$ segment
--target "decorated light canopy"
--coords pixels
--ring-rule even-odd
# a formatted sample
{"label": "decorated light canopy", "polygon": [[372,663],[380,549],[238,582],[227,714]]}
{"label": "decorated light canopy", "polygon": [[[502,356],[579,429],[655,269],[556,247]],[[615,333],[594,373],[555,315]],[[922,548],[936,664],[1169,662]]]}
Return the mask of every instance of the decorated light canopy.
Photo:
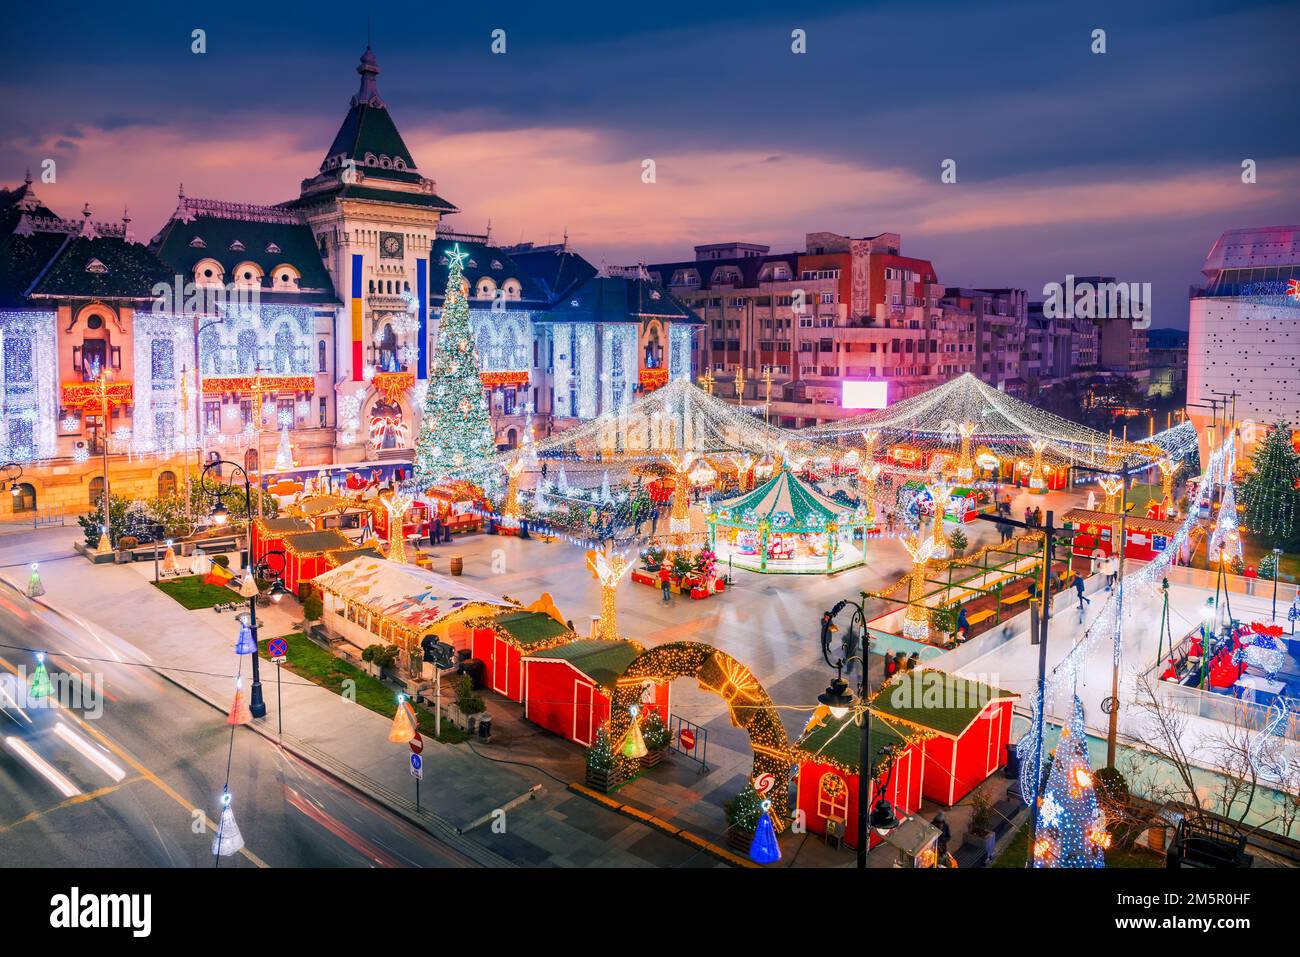
{"label": "decorated light canopy", "polygon": [[759,488],[720,503],[708,520],[714,549],[720,557],[729,557],[734,565],[764,572],[802,572],[825,573],[862,563],[864,553],[853,541],[853,529],[868,525],[867,505],[848,506],[819,492],[794,474],[789,467],[785,467]]}

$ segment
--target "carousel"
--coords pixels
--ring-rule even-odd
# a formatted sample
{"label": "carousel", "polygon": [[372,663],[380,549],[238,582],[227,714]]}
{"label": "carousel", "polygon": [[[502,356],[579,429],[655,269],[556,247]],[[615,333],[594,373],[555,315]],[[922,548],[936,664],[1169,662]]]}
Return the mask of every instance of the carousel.
{"label": "carousel", "polygon": [[719,561],[727,560],[730,565],[766,573],[799,573],[826,574],[863,563],[863,545],[869,510],[865,505],[848,506],[817,491],[794,474],[789,467],[783,466],[774,477],[758,488],[720,503],[708,519],[710,543]]}

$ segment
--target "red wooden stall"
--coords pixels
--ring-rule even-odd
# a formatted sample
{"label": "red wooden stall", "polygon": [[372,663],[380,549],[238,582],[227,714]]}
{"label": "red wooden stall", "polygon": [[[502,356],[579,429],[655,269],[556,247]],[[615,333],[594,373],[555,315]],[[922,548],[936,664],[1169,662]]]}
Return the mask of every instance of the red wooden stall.
{"label": "red wooden stall", "polygon": [[302,532],[286,536],[284,546],[285,555],[283,577],[285,587],[294,594],[298,594],[300,584],[353,559],[362,555],[382,557],[375,549],[357,546],[337,530]]}
{"label": "red wooden stall", "polygon": [[[610,718],[610,694],[618,678],[640,653],[640,646],[626,640],[583,639],[523,657],[524,717],[580,745],[589,746],[594,742],[597,731]],[[666,725],[669,717],[670,688],[668,683],[648,682],[641,707],[655,707]]]}
{"label": "red wooden stall", "polygon": [[[850,715],[838,720],[822,708],[809,724],[794,750],[798,764],[796,805],[803,813],[808,831],[825,836],[829,820],[842,825],[845,844],[858,847],[858,798],[861,734],[860,727]],[[924,778],[926,771],[923,750],[926,734],[882,718],[872,718],[868,753],[873,756],[875,777],[871,785],[870,800],[873,805],[879,788],[887,788],[882,794],[894,807],[900,818],[917,813],[922,803]],[[875,847],[882,839],[872,831],[870,847]],[[881,748],[889,748],[889,753],[881,758]]]}
{"label": "red wooden stall", "polygon": [[312,523],[300,516],[283,516],[274,518],[257,518],[252,523],[252,557],[254,562],[262,560],[268,552],[275,550],[284,551],[284,540],[287,535],[310,531],[313,527]]}
{"label": "red wooden stall", "polygon": [[475,624],[471,636],[471,656],[484,661],[487,686],[492,690],[514,701],[523,702],[523,660],[525,655],[544,652],[556,646],[577,640],[577,636],[553,616],[544,612],[523,610],[499,615]]}
{"label": "red wooden stall", "polygon": [[932,734],[924,743],[925,772],[922,795],[943,805],[953,806],[1006,763],[1006,745],[1010,742],[1013,704],[1018,695],[940,670],[920,669],[906,672],[886,684],[873,700],[873,712],[904,726]]}
{"label": "red wooden stall", "polygon": [[[1103,557],[1115,554],[1121,519],[1119,514],[1071,508],[1061,519],[1070,527],[1072,536],[1072,551],[1075,556],[1093,557],[1099,552]],[[1130,513],[1125,522],[1125,557],[1148,562],[1164,552],[1182,525],[1177,521],[1159,518],[1152,518]]]}

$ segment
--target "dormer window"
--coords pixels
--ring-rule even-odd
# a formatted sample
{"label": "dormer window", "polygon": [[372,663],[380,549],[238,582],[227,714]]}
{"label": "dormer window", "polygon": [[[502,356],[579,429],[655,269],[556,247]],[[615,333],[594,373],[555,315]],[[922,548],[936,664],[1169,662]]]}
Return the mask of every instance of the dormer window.
{"label": "dormer window", "polygon": [[300,287],[300,273],[296,268],[288,264],[279,264],[271,272],[273,290],[290,291],[297,291]]}
{"label": "dormer window", "polygon": [[490,264],[490,268],[493,270],[503,270],[503,265],[499,260],[493,259]]}
{"label": "dormer window", "polygon": [[650,292],[650,298],[653,300],[657,300],[661,299],[661,293],[655,289]]}
{"label": "dormer window", "polygon": [[270,254],[277,254],[281,252],[281,248],[276,243],[272,242],[266,246],[266,252]]}
{"label": "dormer window", "polygon": [[232,251],[244,251],[246,247],[242,242],[236,239],[230,243],[229,248]]}
{"label": "dormer window", "polygon": [[521,286],[517,279],[510,278],[503,283],[502,288],[507,298],[513,300],[517,300],[521,298]]}
{"label": "dormer window", "polygon": [[255,262],[247,261],[241,263],[234,268],[233,273],[235,285],[249,287],[262,285],[263,273],[261,269]]}
{"label": "dormer window", "polygon": [[108,272],[107,268],[101,261],[96,258],[91,258],[87,263],[85,268],[86,272],[91,273],[103,274]]}
{"label": "dormer window", "polygon": [[466,265],[468,268],[473,269],[477,268],[478,265],[476,261],[472,259],[468,259]]}
{"label": "dormer window", "polygon": [[199,236],[194,236],[188,245],[192,248],[200,248],[198,249],[206,248],[206,242]]}

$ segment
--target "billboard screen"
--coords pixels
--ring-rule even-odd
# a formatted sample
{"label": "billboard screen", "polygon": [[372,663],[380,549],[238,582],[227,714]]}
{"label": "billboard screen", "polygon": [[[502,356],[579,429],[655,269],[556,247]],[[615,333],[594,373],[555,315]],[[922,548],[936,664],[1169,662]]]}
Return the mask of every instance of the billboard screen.
{"label": "billboard screen", "polygon": [[841,406],[846,409],[885,409],[888,404],[888,382],[872,380],[847,380],[842,382]]}

